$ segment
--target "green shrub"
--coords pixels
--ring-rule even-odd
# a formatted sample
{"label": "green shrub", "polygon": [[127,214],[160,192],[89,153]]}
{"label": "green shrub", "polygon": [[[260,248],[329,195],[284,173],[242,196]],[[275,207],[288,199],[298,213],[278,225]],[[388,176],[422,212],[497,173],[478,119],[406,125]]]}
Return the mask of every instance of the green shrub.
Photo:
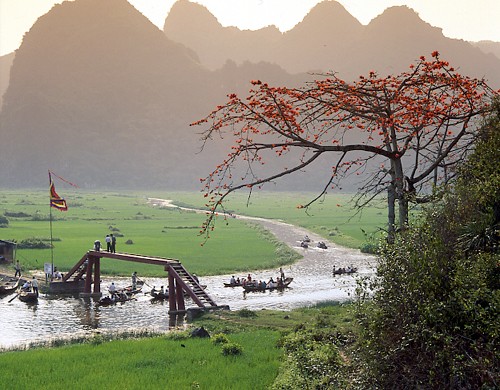
{"label": "green shrub", "polygon": [[257,317],[257,313],[251,310],[244,308],[237,311],[237,315],[244,318],[248,318]]}
{"label": "green shrub", "polygon": [[20,241],[17,246],[18,249],[49,249],[51,248],[51,244],[45,240],[39,238],[31,237],[33,238],[28,238]]}
{"label": "green shrub", "polygon": [[7,227],[9,223],[9,221],[7,217],[3,215],[0,215],[0,227]]}
{"label": "green shrub", "polygon": [[243,349],[241,345],[237,343],[231,342],[222,345],[222,354],[225,356],[231,356],[240,355],[243,353]]}
{"label": "green shrub", "polygon": [[324,328],[324,321],[314,324],[313,329],[306,326],[296,327],[296,331],[283,336],[279,342],[280,346],[285,350],[286,360],[282,366],[280,372],[273,385],[273,389],[298,389],[302,388],[315,389],[337,389],[346,387],[346,381],[342,378],[345,374],[344,365],[340,356],[338,344],[340,340],[337,333],[331,328]]}
{"label": "green shrub", "polygon": [[7,211],[3,214],[7,217],[18,218],[23,218],[30,217],[30,215],[24,212],[7,212]]}
{"label": "green shrub", "polygon": [[212,343],[216,345],[221,344],[225,344],[229,343],[229,339],[228,338],[225,334],[221,333],[218,333],[212,336]]}

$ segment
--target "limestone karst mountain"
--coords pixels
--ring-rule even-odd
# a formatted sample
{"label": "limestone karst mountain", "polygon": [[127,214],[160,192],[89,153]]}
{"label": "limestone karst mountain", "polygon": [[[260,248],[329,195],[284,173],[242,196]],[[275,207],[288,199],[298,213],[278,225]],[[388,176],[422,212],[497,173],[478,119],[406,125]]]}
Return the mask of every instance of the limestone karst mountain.
{"label": "limestone karst mountain", "polygon": [[[315,6],[304,19],[291,30],[278,35],[275,26],[253,32],[237,30],[233,27],[222,27],[204,6],[181,0],[175,4],[165,22],[164,31],[167,36],[199,53],[200,62],[210,68],[216,68],[228,58],[240,63],[245,60],[253,62],[266,61],[278,64],[290,73],[332,71],[336,72],[345,79],[353,79],[374,69],[382,73],[396,73],[407,70],[408,66],[422,55],[428,55],[436,50],[463,72],[473,77],[486,77],[493,86],[500,87],[500,63],[499,59],[480,50],[470,43],[445,37],[441,30],[421,20],[416,12],[405,6],[389,8],[366,26],[362,25],[344,9],[342,5],[334,1],[324,1]],[[247,43],[259,41],[258,48]]]}
{"label": "limestone karst mountain", "polygon": [[[9,68],[10,74],[0,117],[2,140],[0,144],[0,182],[5,186],[46,186],[46,171],[50,168],[86,187],[144,187],[200,189],[199,178],[205,176],[227,153],[227,141],[208,147],[201,154],[200,129],[188,124],[206,115],[217,105],[225,102],[227,93],[246,93],[251,79],[262,79],[274,85],[298,86],[313,78],[307,71],[335,71],[348,80],[375,68],[383,73],[403,71],[416,58],[438,50],[463,73],[489,79],[492,86],[500,86],[500,60],[492,54],[488,55],[466,42],[445,38],[440,30],[425,23],[409,8],[395,7],[386,11],[367,26],[363,26],[338,3],[329,1],[318,4],[295,28],[285,33],[272,26],[256,31],[242,31],[233,27],[224,27],[202,6],[182,0],[175,4],[165,22],[165,32],[161,31],[125,0],[78,0],[59,4],[38,20],[26,35],[12,62],[12,55],[0,58],[0,69],[4,91]],[[310,188],[322,173],[293,178],[280,188]],[[320,168],[329,169],[332,162],[324,161]]]}
{"label": "limestone karst mountain", "polygon": [[[222,72],[212,73],[198,63],[190,50],[166,38],[164,34],[125,0],[78,0],[57,5],[47,14],[39,19],[25,37],[22,45],[16,53],[0,119],[2,134],[0,160],[2,168],[0,178],[7,185],[43,185],[48,167],[63,173],[84,186],[152,186],[197,188],[199,180],[217,160],[214,154],[200,154],[199,129],[189,127],[189,123],[202,117],[224,98],[239,77],[237,68],[233,70],[232,81],[225,83]],[[268,73],[267,67],[249,64],[244,71],[250,79],[257,73]],[[290,83],[284,71],[275,66],[276,82]]]}

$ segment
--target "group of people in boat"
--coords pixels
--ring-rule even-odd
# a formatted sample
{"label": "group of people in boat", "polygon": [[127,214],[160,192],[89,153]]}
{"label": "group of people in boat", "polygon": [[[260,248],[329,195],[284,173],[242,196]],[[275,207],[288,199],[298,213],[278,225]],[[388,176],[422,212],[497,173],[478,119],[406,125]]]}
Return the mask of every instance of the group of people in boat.
{"label": "group of people in boat", "polygon": [[115,282],[112,282],[108,289],[110,295],[110,299],[113,301],[127,300],[129,297],[123,289],[118,289],[114,283]]}
{"label": "group of people in boat", "polygon": [[333,267],[333,275],[338,275],[347,273],[348,274],[354,273],[357,272],[358,269],[357,268],[350,265],[346,267],[336,268],[335,264]]}
{"label": "group of people in boat", "polygon": [[[311,243],[311,240],[306,234],[299,245],[303,248],[307,248],[309,247]],[[317,243],[317,247],[321,249],[326,249],[328,248],[324,241],[320,241]]]}
{"label": "group of people in boat", "polygon": [[32,279],[33,280],[26,280],[25,282],[21,287],[21,291],[30,292],[31,292],[35,293],[38,298],[39,294],[39,286],[38,281],[34,275]]}
{"label": "group of people in boat", "polygon": [[228,285],[232,287],[239,286],[245,287],[246,286],[252,286],[256,287],[260,289],[273,288],[278,288],[284,285],[285,278],[285,274],[282,268],[280,266],[279,274],[275,280],[272,276],[267,282],[264,280],[260,280],[258,281],[252,278],[251,274],[248,274],[246,278],[244,277],[240,278],[240,277],[235,278],[234,274],[231,278]]}

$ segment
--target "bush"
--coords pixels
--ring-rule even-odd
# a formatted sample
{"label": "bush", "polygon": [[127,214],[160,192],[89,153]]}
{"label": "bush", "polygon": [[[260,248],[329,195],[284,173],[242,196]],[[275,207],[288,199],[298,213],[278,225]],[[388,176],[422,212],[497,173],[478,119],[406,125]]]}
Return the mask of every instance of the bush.
{"label": "bush", "polygon": [[9,221],[7,217],[3,215],[0,215],[0,227],[8,227]]}
{"label": "bush", "polygon": [[231,356],[240,355],[243,353],[243,349],[241,345],[231,342],[222,345],[222,354],[225,356]]}
{"label": "bush", "polygon": [[31,238],[25,239],[19,242],[17,246],[18,249],[49,249],[52,247],[50,243],[51,242],[47,242],[40,238],[36,238],[35,237]]}
{"label": "bush", "polygon": [[26,213],[22,212],[5,212],[4,215],[8,217],[17,218],[23,218],[30,217],[30,215]]}
{"label": "bush", "polygon": [[212,338],[212,343],[216,345],[221,344],[225,344],[229,343],[229,339],[228,338],[225,334],[221,333],[217,333],[219,334],[215,334]]}
{"label": "bush", "polygon": [[237,311],[238,316],[242,317],[243,318],[248,318],[257,317],[257,313],[248,309],[244,308]]}
{"label": "bush", "polygon": [[309,328],[305,325],[298,327],[296,331],[282,337],[278,344],[285,350],[286,360],[282,366],[280,372],[273,385],[273,389],[298,389],[302,388],[315,389],[335,389],[346,388],[346,383],[343,377],[345,373],[344,364],[341,358],[337,344],[340,342],[338,335],[331,327],[323,328],[323,324],[315,324],[313,328]]}

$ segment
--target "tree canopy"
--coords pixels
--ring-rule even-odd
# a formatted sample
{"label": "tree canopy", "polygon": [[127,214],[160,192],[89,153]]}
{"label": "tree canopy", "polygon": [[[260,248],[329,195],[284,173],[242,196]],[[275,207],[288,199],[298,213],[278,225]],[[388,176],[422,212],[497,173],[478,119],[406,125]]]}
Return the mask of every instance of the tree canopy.
{"label": "tree canopy", "polygon": [[[486,81],[461,75],[447,62],[440,59],[438,52],[433,52],[431,61],[422,57],[404,73],[382,77],[373,71],[353,82],[342,80],[334,73],[318,74],[318,79],[300,88],[273,87],[260,81],[252,81],[253,87],[245,99],[230,93],[227,103],[219,106],[206,117],[192,124],[208,126],[202,137],[204,143],[219,137],[229,137],[233,143],[226,157],[203,181],[207,204],[211,212],[204,226],[205,233],[212,229],[217,210],[223,210],[223,201],[231,192],[244,188],[255,188],[301,170],[323,156],[335,156],[329,172],[325,172],[325,184],[320,194],[308,204],[298,207],[306,207],[351,174],[363,177],[359,184],[357,205],[364,206],[380,193],[387,192],[388,204],[388,228],[390,235],[396,228],[396,204],[399,212],[399,226],[404,227],[408,218],[408,202],[423,200],[433,187],[450,179],[455,164],[465,156],[476,134],[476,121],[489,111],[492,97],[498,94],[487,85]],[[276,171],[258,169],[270,159],[287,156],[290,166]]]}

